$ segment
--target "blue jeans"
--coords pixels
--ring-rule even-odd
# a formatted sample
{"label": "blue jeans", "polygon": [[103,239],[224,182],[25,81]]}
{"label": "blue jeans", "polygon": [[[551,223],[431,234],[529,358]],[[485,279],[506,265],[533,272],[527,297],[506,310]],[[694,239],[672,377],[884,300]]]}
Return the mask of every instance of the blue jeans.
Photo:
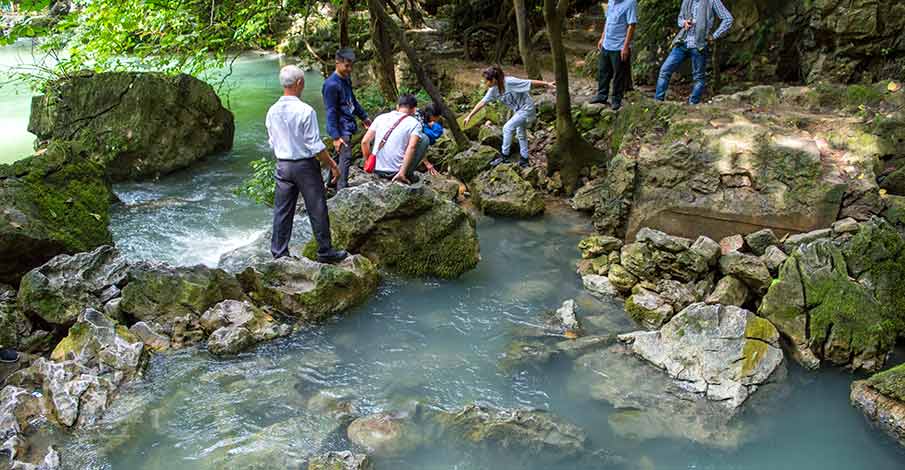
{"label": "blue jeans", "polygon": [[686,60],[690,57],[692,61],[692,73],[694,84],[691,95],[688,100],[690,104],[700,104],[706,85],[706,71],[708,52],[709,48],[699,49],[690,49],[683,45],[678,45],[673,48],[670,54],[664,62],[660,70],[656,88],[655,99],[661,101],[665,100],[671,77],[677,68]]}

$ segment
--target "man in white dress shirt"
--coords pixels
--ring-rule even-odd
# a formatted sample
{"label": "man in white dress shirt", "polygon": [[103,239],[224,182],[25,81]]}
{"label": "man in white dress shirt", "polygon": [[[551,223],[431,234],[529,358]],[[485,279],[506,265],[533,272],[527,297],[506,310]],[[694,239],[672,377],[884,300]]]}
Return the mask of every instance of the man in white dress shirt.
{"label": "man in white dress shirt", "polygon": [[348,256],[347,252],[333,249],[332,245],[324,182],[321,175],[321,163],[329,167],[335,181],[339,175],[339,168],[329,155],[321,138],[316,113],[312,107],[300,100],[304,87],[304,73],[299,67],[291,65],[281,69],[279,78],[285,94],[268,110],[266,121],[270,144],[277,160],[275,175],[276,184],[271,252],[275,259],[290,256],[289,245],[299,192],[303,198],[318,247],[317,258],[320,263],[339,263]]}

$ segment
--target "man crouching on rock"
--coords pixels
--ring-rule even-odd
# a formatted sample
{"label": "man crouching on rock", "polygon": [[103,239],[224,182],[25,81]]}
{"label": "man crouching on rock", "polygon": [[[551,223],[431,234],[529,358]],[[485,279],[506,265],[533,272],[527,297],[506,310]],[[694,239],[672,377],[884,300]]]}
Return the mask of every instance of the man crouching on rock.
{"label": "man crouching on rock", "polygon": [[321,163],[329,167],[334,181],[339,177],[339,168],[329,155],[321,138],[315,109],[300,100],[305,85],[304,73],[299,67],[291,65],[281,69],[279,78],[285,94],[268,110],[266,121],[270,145],[274,152],[277,162],[274,178],[276,183],[271,251],[275,259],[290,256],[289,246],[298,197],[301,192],[318,247],[317,260],[323,263],[338,263],[348,256],[348,252],[333,250],[324,183],[321,173]]}
{"label": "man crouching on rock", "polygon": [[[363,155],[369,155],[373,152],[376,157],[375,173],[378,177],[409,185],[418,182],[415,172],[423,163],[426,170],[432,175],[439,174],[431,163],[425,159],[428,145],[418,145],[422,140],[426,141],[428,137],[424,134],[422,125],[414,115],[417,108],[417,100],[412,94],[405,94],[398,97],[397,110],[380,115],[375,119],[362,140],[361,145]],[[372,145],[380,138],[376,146]]]}

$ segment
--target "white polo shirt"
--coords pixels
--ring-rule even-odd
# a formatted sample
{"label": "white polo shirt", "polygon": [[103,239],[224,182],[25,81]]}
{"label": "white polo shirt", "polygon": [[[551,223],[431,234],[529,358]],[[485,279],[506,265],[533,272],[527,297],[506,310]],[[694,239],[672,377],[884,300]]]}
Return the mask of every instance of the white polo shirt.
{"label": "white polo shirt", "polygon": [[284,160],[300,160],[314,157],[326,148],[321,138],[316,113],[312,107],[293,96],[282,96],[269,110],[266,117],[266,125],[269,137],[269,143],[277,159]]}
{"label": "white polo shirt", "polygon": [[376,156],[376,163],[375,170],[383,172],[398,172],[402,166],[407,148],[412,135],[418,135],[422,127],[419,121],[414,116],[409,116],[399,123],[381,150],[377,150],[384,137],[391,127],[399,121],[404,114],[398,111],[393,111],[381,115],[375,118],[370,128],[375,131],[375,139],[372,145],[372,151]]}

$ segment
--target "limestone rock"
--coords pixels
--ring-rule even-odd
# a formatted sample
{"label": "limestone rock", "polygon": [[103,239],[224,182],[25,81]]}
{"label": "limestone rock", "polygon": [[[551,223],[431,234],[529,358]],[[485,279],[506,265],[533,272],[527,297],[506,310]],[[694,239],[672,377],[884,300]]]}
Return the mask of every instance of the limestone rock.
{"label": "limestone rock", "polygon": [[589,274],[582,276],[582,280],[584,287],[594,295],[603,298],[608,298],[618,296],[618,292],[613,285],[612,285],[607,277],[598,275]]}
{"label": "limestone rock", "polygon": [[144,343],[146,347],[153,351],[160,352],[170,349],[171,345],[171,341],[169,337],[160,334],[156,332],[144,322],[137,322],[128,330]]}
{"label": "limestone rock", "polygon": [[674,253],[678,253],[690,248],[692,241],[684,238],[671,236],[663,232],[644,227],[638,231],[635,240],[640,243],[646,243],[651,246],[658,249]]}
{"label": "limestone rock", "polygon": [[460,194],[464,191],[463,184],[455,178],[441,174],[436,176],[428,174],[420,175],[425,185],[437,192],[441,197],[454,202],[458,201]]}
{"label": "limestone rock", "polygon": [[68,336],[57,345],[51,354],[50,359],[57,362],[74,361],[84,366],[98,368],[99,372],[115,371],[126,380],[142,373],[147,361],[147,355],[143,343],[124,326],[117,324],[103,314],[93,309],[86,309],[80,316],[77,323],[70,328]]}
{"label": "limestone rock", "polygon": [[468,184],[476,204],[485,214],[494,216],[526,218],[536,216],[544,211],[544,199],[519,173],[516,166],[512,164],[501,164],[494,168],[481,173]]}
{"label": "limestone rock", "polygon": [[819,229],[810,232],[792,235],[785,240],[783,246],[785,252],[790,253],[800,246],[814,241],[831,237],[833,232],[832,229]]}
{"label": "limestone rock", "polygon": [[856,233],[859,229],[859,224],[856,219],[850,218],[845,218],[834,223],[832,226],[833,233],[837,235],[847,233]]}
{"label": "limestone rock", "polygon": [[852,384],[850,397],[853,405],[860,410],[877,426],[901,445],[905,447],[905,364],[877,374],[866,380],[857,381]]}
{"label": "limestone rock", "polygon": [[27,339],[30,335],[32,331],[32,324],[28,319],[18,308],[16,304],[16,291],[9,286],[0,284],[0,346],[18,349],[27,343]]}
{"label": "limestone rock", "polygon": [[218,303],[228,299],[244,300],[246,296],[236,278],[221,270],[208,268],[203,266],[185,267],[172,267],[161,264],[143,262],[133,265],[128,272],[127,283],[122,292],[121,311],[136,320],[145,322],[156,332],[170,338],[172,347],[177,348],[196,343],[203,339],[204,333],[199,324],[200,316],[210,308]]}
{"label": "limestone rock", "polygon": [[715,289],[706,300],[706,304],[718,304],[741,307],[747,300],[749,293],[749,289],[744,283],[734,276],[724,276],[717,284]]}
{"label": "limestone rock", "polygon": [[748,434],[744,420],[732,420],[732,416],[722,404],[707,399],[684,388],[664,372],[626,351],[624,345],[619,344],[583,355],[576,360],[568,382],[569,389],[614,408],[608,422],[610,428],[616,435],[641,442],[665,438],[691,441],[704,446],[722,449],[733,449],[742,444]]}
{"label": "limestone rock", "polygon": [[627,343],[631,351],[665,371],[685,388],[708,399],[720,402],[733,411],[740,407],[761,384],[767,383],[773,373],[782,364],[783,354],[779,344],[779,334],[770,322],[738,307],[717,305],[694,304],[678,314],[659,331],[632,333],[620,336],[620,340]]}
{"label": "limestone rock", "polygon": [[722,255],[726,255],[733,252],[739,251],[743,248],[745,243],[745,239],[740,235],[736,235],[738,234],[723,238],[720,242],[721,252]]}
{"label": "limestone rock", "polygon": [[556,316],[563,328],[567,330],[576,330],[580,328],[578,320],[575,313],[575,301],[570,299],[564,302],[560,308],[556,310]]}
{"label": "limestone rock", "polygon": [[783,263],[787,260],[788,256],[779,248],[775,246],[769,246],[766,250],[763,256],[760,257],[763,262],[767,267],[771,274],[776,274]]}
{"label": "limestone rock", "polygon": [[424,437],[419,431],[408,414],[380,413],[356,419],[350,424],[347,431],[348,438],[354,444],[366,450],[369,455],[385,458],[397,457],[412,452],[422,445]]}
{"label": "limestone rock", "polygon": [[10,165],[0,165],[0,281],[16,285],[24,274],[59,254],[84,252],[112,242],[112,235],[108,228],[110,203],[113,197],[111,188],[104,176],[104,168],[77,144],[59,143],[52,145],[41,154],[18,161]]}
{"label": "limestone rock", "polygon": [[473,146],[457,154],[450,159],[448,164],[450,173],[458,179],[467,183],[484,171],[490,168],[490,163],[501,155],[495,148],[481,145],[473,145]]}
{"label": "limestone rock", "polygon": [[[328,202],[334,247],[365,255],[382,268],[408,275],[454,278],[475,267],[480,259],[478,239],[473,218],[456,204],[439,196],[436,192],[422,184],[406,185],[382,183],[369,183],[340,193]],[[310,241],[305,250],[305,255],[313,258],[316,248],[315,243]]]}
{"label": "limestone rock", "polygon": [[578,247],[581,252],[583,259],[590,259],[609,254],[620,249],[623,245],[622,241],[617,238],[609,236],[595,235],[584,239],[579,243]]}
{"label": "limestone rock", "polygon": [[321,264],[305,258],[297,260],[283,258],[248,268],[238,276],[242,286],[253,301],[259,305],[265,305],[285,314],[298,317],[307,322],[321,321],[367,300],[376,290],[379,279],[379,275],[374,264],[362,255],[353,255],[337,265]]}
{"label": "limestone rock", "polygon": [[602,178],[600,179],[592,180],[582,187],[578,189],[570,201],[570,206],[575,210],[585,212],[594,212],[598,202],[606,193],[608,186],[605,180]]}
{"label": "limestone rock", "polygon": [[643,288],[628,298],[625,305],[626,313],[641,326],[649,330],[656,330],[672,318],[675,312],[671,304],[657,293]]}
{"label": "limestone rock", "polygon": [[619,264],[614,264],[609,267],[608,279],[611,285],[617,289],[621,293],[626,293],[631,292],[632,288],[638,283],[639,279],[621,265]]}
{"label": "limestone rock", "polygon": [[750,234],[745,237],[745,242],[754,254],[759,256],[763,255],[769,246],[778,245],[779,241],[772,229],[763,229],[761,230]]}
{"label": "limestone rock", "polygon": [[758,293],[766,292],[767,288],[771,285],[773,279],[768,268],[762,260],[755,256],[736,252],[732,252],[720,258],[720,270],[725,275],[734,276],[743,281],[749,288]]}
{"label": "limestone rock", "polygon": [[208,350],[215,355],[234,355],[255,344],[288,335],[291,331],[291,327],[277,323],[270,315],[248,302],[243,302],[232,300],[227,300],[214,306],[201,317],[200,323],[202,328],[211,335],[208,341]]}
{"label": "limestone rock", "polygon": [[169,76],[161,73],[133,72],[111,72],[95,74],[79,74],[52,82],[48,86],[48,93],[33,99],[29,130],[41,140],[80,141],[96,154],[105,156],[106,173],[116,181],[155,178],[186,167],[198,160],[214,153],[227,151],[232,148],[234,122],[232,113],[222,105],[212,86],[188,75]]}
{"label": "limestone rock", "polygon": [[587,451],[589,440],[585,432],[580,428],[547,412],[527,409],[506,410],[473,404],[456,411],[438,413],[435,419],[440,425],[446,438],[458,438],[476,446],[493,449],[501,448],[519,455],[537,459],[557,461],[575,458]]}
{"label": "limestone rock", "polygon": [[841,248],[830,239],[822,239],[800,246],[782,266],[778,281],[771,286],[761,305],[759,313],[772,321],[794,347],[796,360],[808,367],[818,367],[821,360],[858,369],[876,370],[883,366],[886,355],[902,331],[902,307],[905,303],[905,296],[900,287],[905,275],[905,240],[888,224],[878,219],[862,225],[857,234]]}
{"label": "limestone rock", "polygon": [[67,326],[73,323],[86,308],[102,309],[107,300],[108,293],[111,289],[116,296],[125,282],[128,266],[115,248],[108,246],[102,246],[89,253],[57,256],[42,266],[31,271],[23,277],[18,296],[19,305],[22,310],[41,318],[50,324]]}
{"label": "limestone rock", "polygon": [[373,463],[366,454],[354,454],[348,451],[342,451],[340,452],[329,452],[325,454],[316,456],[310,459],[307,468],[309,470],[372,470],[375,468]]}

